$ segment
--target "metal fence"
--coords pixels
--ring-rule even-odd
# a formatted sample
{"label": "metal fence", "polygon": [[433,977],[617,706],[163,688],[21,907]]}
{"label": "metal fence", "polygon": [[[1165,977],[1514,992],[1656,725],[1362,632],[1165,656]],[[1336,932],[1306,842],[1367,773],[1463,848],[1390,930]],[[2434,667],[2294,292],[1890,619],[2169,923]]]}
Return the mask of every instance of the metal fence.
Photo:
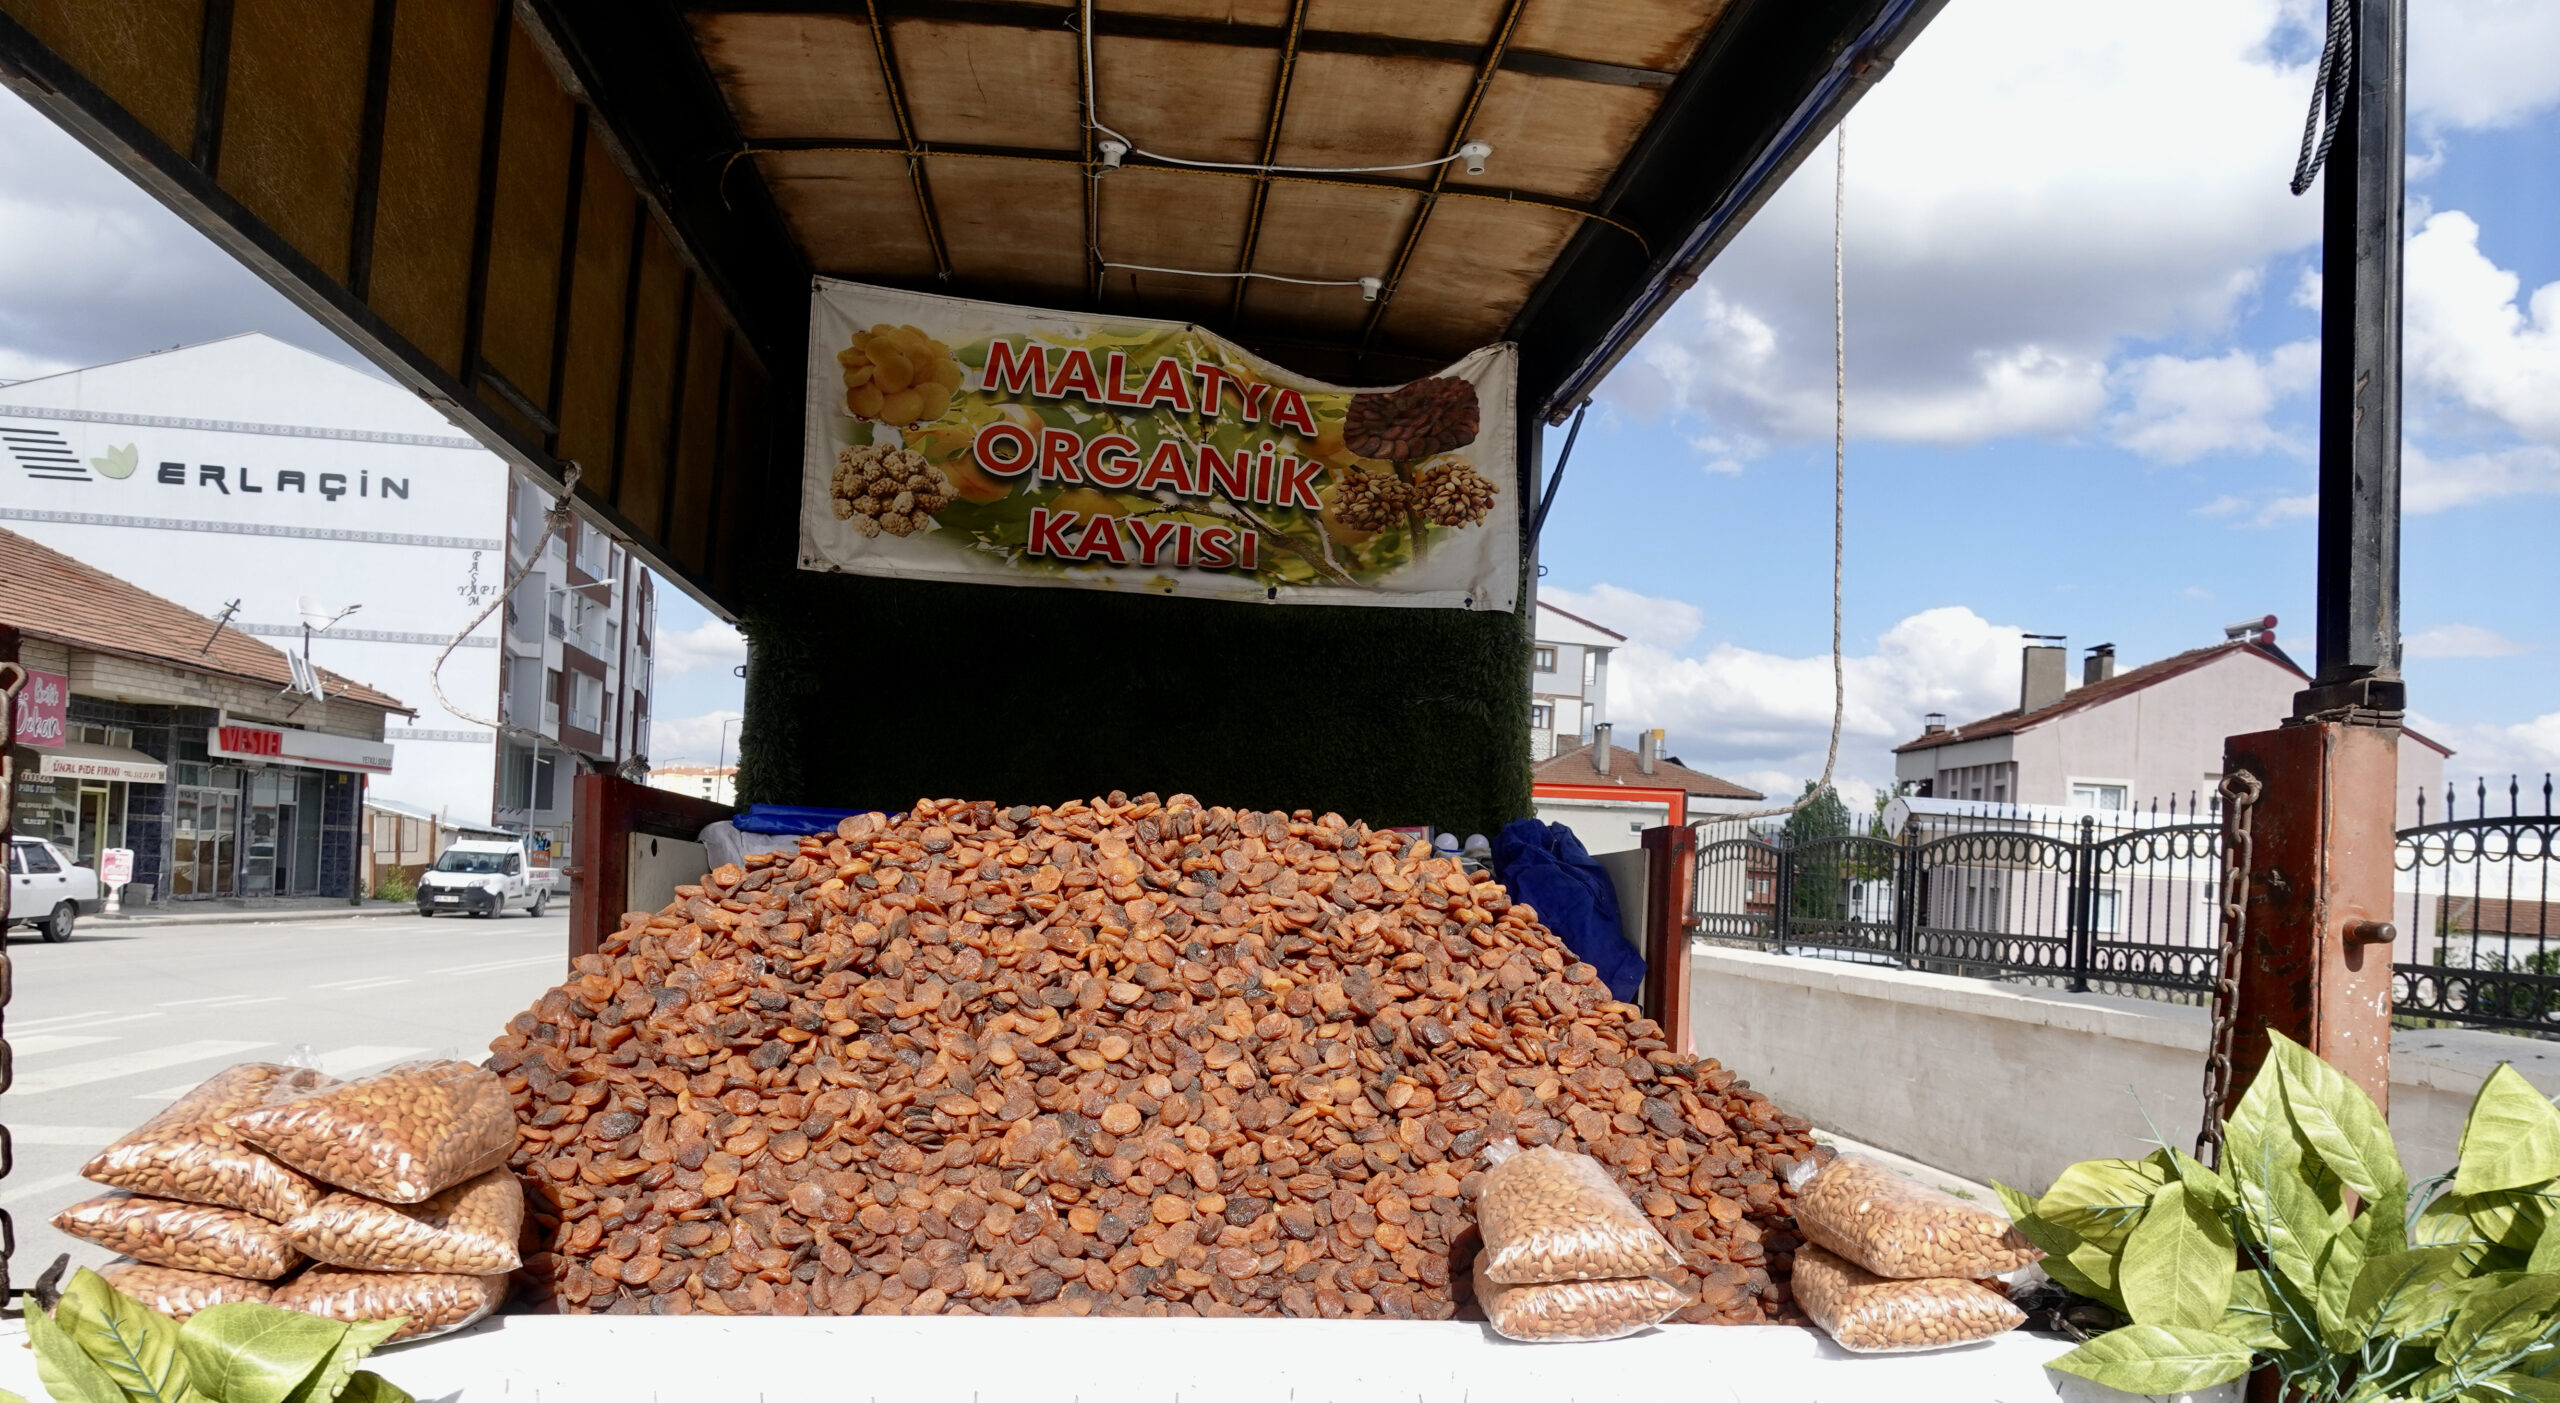
{"label": "metal fence", "polygon": [[[1699,938],[1786,953],[2200,1003],[2218,975],[2221,821],[2217,799],[2204,794],[2100,814],[2030,806],[1912,805],[1898,832],[1801,837],[1776,826],[1702,825],[1690,931]],[[2408,1018],[2560,1035],[2560,913],[2553,910],[2554,811],[2549,777],[2536,797],[2512,779],[2501,797],[2479,782],[2465,805],[2456,791],[2414,797],[2415,824],[2399,831],[2395,1011]]]}

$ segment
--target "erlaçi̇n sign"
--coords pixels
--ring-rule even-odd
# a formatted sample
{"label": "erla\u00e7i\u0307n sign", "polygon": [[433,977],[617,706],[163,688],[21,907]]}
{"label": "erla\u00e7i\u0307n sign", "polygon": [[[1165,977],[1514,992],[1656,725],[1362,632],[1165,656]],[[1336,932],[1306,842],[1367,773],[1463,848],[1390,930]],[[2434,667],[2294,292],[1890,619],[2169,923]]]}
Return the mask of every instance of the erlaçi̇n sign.
{"label": "erla\u00e7i\u0307n sign", "polygon": [[[1325,464],[1292,454],[1290,441],[1275,437],[1229,451],[1167,437],[1142,458],[1137,440],[1113,431],[1088,438],[1071,430],[999,420],[977,431],[970,450],[980,470],[1004,479],[1036,472],[1038,481],[1139,492],[1171,491],[1180,495],[1322,511],[1316,484]],[[1068,349],[1052,365],[1046,345],[1017,346],[1000,337],[990,343],[979,389],[1119,408],[1229,417],[1246,426],[1265,424],[1313,439],[1317,433],[1312,411],[1300,391],[1248,380],[1220,367],[1159,359],[1137,390],[1129,390],[1126,353],[1107,352],[1099,365],[1085,348]],[[1116,517],[1040,508],[1030,518],[1029,554],[1126,565],[1256,569],[1256,534],[1231,527],[1125,521]]]}

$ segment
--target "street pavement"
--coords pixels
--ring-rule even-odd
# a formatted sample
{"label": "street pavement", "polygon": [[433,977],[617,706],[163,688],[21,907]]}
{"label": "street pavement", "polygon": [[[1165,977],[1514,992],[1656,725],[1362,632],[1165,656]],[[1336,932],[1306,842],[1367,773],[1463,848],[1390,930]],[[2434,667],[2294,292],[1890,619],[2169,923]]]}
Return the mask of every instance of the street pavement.
{"label": "street pavement", "polygon": [[70,1252],[74,1265],[100,1266],[114,1255],[56,1232],[49,1222],[64,1206],[107,1191],[78,1178],[78,1169],[94,1153],[212,1074],[239,1060],[285,1061],[305,1049],[326,1072],[343,1077],[419,1056],[485,1057],[490,1039],[566,972],[565,902],[540,919],[514,911],[495,919],[399,916],[116,929],[103,922],[83,922],[68,944],[43,944],[29,931],[9,932],[14,988],[1,1027],[14,1053],[14,1084],[0,1099],[0,1120],[13,1136],[14,1167],[0,1183],[0,1204],[13,1218],[18,1247],[9,1267],[12,1284],[24,1285],[59,1253]]}

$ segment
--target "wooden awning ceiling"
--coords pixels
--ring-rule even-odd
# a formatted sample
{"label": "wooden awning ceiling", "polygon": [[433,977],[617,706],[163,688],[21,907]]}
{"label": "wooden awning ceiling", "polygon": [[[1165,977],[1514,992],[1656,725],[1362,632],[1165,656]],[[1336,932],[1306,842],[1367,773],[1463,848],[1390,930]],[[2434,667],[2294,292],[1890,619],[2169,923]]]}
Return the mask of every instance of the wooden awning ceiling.
{"label": "wooden awning ceiling", "polygon": [[[785,13],[743,1],[690,6],[689,27],[792,234],[818,273],[1047,305],[1092,305],[1205,323],[1372,381],[1503,338],[1572,237],[1586,225],[1646,256],[1647,238],[1605,212],[1609,182],[1729,10],[1729,0],[1241,0],[1110,0],[1095,5],[1089,47],[1079,5],[907,0]],[[1121,135],[1136,149],[1110,170],[1088,123]],[[1452,157],[1469,141],[1491,145],[1480,175]],[[1269,165],[1309,168],[1413,166],[1393,171],[1233,169]]]}
{"label": "wooden awning ceiling", "polygon": [[[1093,0],[1089,42],[1083,0],[0,0],[0,78],[506,457],[556,483],[576,461],[583,507],[701,599],[733,609],[794,462],[810,273],[1029,304],[1192,320],[1306,372],[1348,384],[1401,382],[1495,339],[1520,343],[1523,403],[1552,419],[1588,393],[1945,0]],[[1490,145],[1481,173],[1448,158],[1472,141]],[[1134,148],[1109,168],[1105,127]]]}

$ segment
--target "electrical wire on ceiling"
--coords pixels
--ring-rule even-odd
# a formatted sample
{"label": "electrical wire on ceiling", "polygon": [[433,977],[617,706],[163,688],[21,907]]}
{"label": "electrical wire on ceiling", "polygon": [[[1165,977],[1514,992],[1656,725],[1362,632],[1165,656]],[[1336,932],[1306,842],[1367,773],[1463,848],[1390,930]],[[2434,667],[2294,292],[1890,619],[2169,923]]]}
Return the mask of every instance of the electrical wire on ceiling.
{"label": "electrical wire on ceiling", "polygon": [[1470,174],[1481,174],[1493,149],[1489,142],[1471,141],[1445,157],[1395,164],[1338,166],[1308,166],[1268,163],[1208,161],[1167,155],[1142,148],[1134,139],[1102,122],[1094,101],[1093,24],[1093,0],[1082,0],[1078,30],[1084,58],[1085,122],[1089,129],[1113,140],[1101,144],[1105,165],[1116,169],[1129,154],[1173,166],[1258,173],[1325,174],[1371,174],[1433,169],[1464,161]]}
{"label": "electrical wire on ceiling", "polygon": [[1834,499],[1831,594],[1831,659],[1834,688],[1834,705],[1824,769],[1821,778],[1792,804],[1739,814],[1717,814],[1692,821],[1693,827],[1792,815],[1831,790],[1845,717],[1845,668],[1842,643],[1843,566],[1845,535],[1845,306],[1844,249],[1846,119],[1835,128],[1835,172],[1833,260],[1834,288]]}
{"label": "electrical wire on ceiling", "polygon": [[[1082,0],[1078,25],[1083,86],[1083,117],[1089,149],[1099,152],[1099,164],[1088,164],[1090,222],[1087,231],[1087,254],[1097,268],[1229,280],[1261,280],[1303,286],[1360,288],[1365,302],[1377,302],[1384,285],[1381,278],[1323,279],[1287,276],[1248,270],[1238,271],[1191,269],[1115,262],[1104,258],[1099,247],[1099,208],[1102,177],[1133,155],[1169,166],[1210,171],[1305,176],[1382,173],[1429,169],[1464,160],[1470,173],[1481,173],[1492,148],[1487,142],[1468,142],[1450,156],[1421,162],[1387,165],[1326,167],[1208,161],[1169,156],[1149,151],[1101,120],[1096,100],[1092,0]],[[1096,133],[1107,139],[1094,143]]]}

